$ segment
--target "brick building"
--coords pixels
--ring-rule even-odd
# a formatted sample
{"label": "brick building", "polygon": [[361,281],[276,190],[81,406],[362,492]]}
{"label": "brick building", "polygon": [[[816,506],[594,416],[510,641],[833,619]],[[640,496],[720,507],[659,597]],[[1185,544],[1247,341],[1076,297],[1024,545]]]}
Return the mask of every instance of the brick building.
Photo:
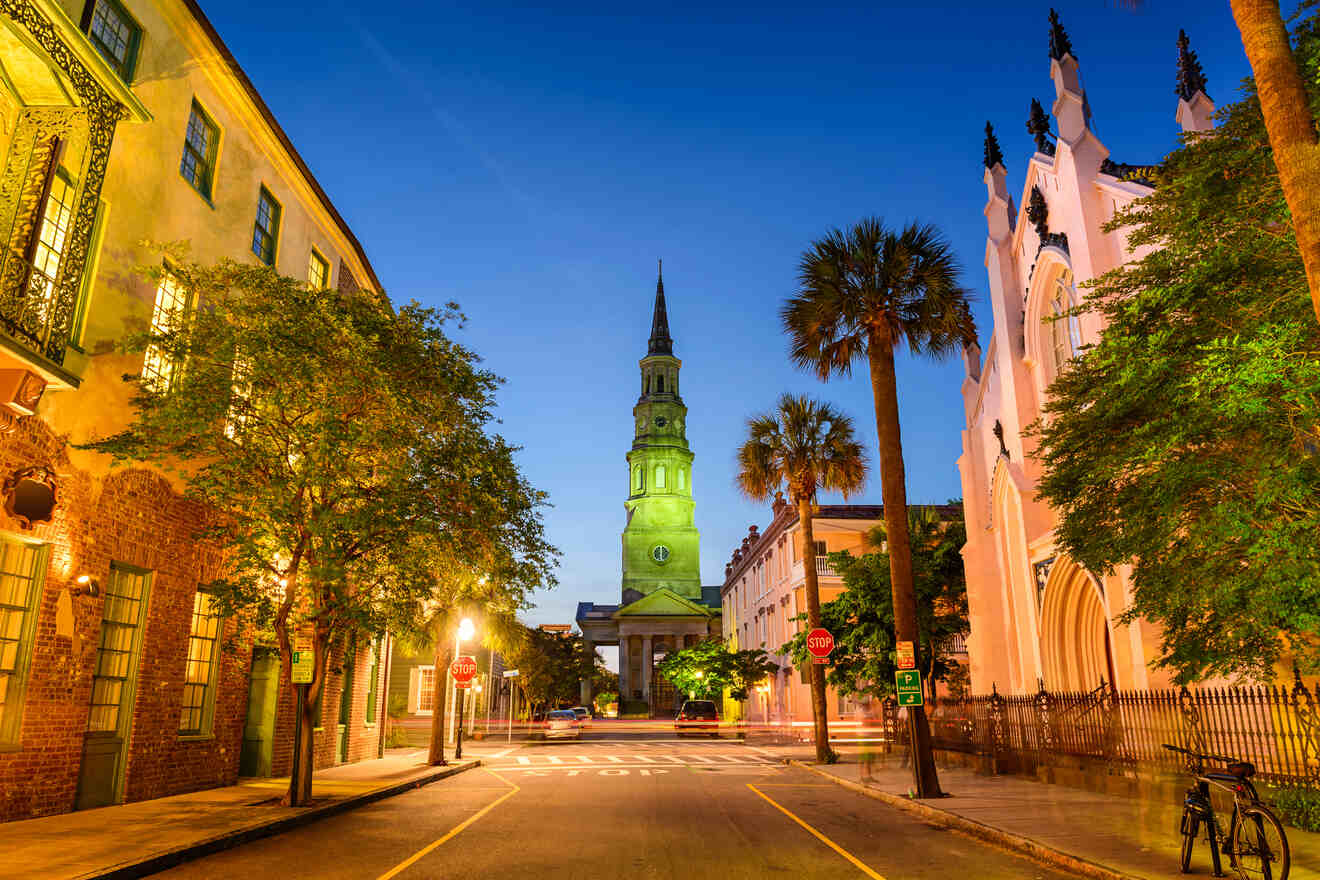
{"label": "brick building", "polygon": [[[179,793],[233,782],[240,773],[287,773],[289,699],[281,695],[272,656],[231,620],[218,618],[200,585],[212,579],[221,559],[191,537],[208,515],[164,475],[139,467],[110,469],[108,460],[75,446],[121,428],[130,417],[130,389],[120,376],[140,372],[166,380],[174,366],[158,353],[122,354],[115,345],[127,324],[177,320],[189,306],[169,281],[149,282],[134,270],[161,260],[143,241],[187,241],[195,260],[244,259],[269,263],[282,273],[344,290],[380,289],[364,251],[199,8],[190,0],[0,0],[0,234],[9,236],[0,255],[0,783],[0,821]],[[323,698],[316,766],[376,756],[379,749],[387,646],[361,638],[349,658],[336,658]]]}

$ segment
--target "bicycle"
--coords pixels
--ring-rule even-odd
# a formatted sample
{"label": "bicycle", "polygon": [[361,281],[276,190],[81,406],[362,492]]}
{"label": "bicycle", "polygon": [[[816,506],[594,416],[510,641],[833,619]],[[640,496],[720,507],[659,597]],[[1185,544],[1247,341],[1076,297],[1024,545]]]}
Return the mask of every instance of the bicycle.
{"label": "bicycle", "polygon": [[[1182,837],[1180,868],[1182,873],[1189,873],[1192,853],[1202,824],[1206,826],[1206,837],[1210,849],[1214,876],[1223,877],[1220,853],[1228,855],[1231,866],[1243,880],[1287,880],[1290,866],[1290,849],[1281,823],[1260,798],[1250,779],[1255,773],[1254,764],[1222,756],[1205,754],[1163,743],[1165,749],[1184,754],[1196,759],[1194,775],[1197,785],[1187,790],[1179,831]],[[1223,836],[1210,801],[1211,785],[1232,794],[1234,805],[1227,836]],[[1204,761],[1220,762],[1226,765],[1223,772],[1204,772]]]}

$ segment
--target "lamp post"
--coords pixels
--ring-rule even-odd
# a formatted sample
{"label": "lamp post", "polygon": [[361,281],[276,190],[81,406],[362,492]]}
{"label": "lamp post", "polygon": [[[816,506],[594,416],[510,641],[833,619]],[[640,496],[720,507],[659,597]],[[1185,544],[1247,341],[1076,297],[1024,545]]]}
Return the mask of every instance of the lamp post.
{"label": "lamp post", "polygon": [[[450,715],[450,728],[451,738],[455,738],[455,759],[461,759],[462,729],[462,701],[458,699],[458,689],[456,679],[453,685],[454,700],[457,704],[457,731],[455,731],[455,713]],[[463,618],[460,623],[456,637],[454,660],[457,660],[461,655],[461,642],[474,636],[475,628],[470,618]]]}

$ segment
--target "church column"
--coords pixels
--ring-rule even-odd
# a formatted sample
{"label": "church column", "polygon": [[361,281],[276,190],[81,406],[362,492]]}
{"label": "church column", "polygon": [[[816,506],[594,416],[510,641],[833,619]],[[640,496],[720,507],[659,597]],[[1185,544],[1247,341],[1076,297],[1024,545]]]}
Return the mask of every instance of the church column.
{"label": "church column", "polygon": [[[590,709],[592,704],[593,694],[593,683],[590,676],[580,680],[580,689],[581,705]],[[595,651],[595,645],[591,640],[584,637],[584,648],[589,658]]]}
{"label": "church column", "polygon": [[630,636],[621,634],[619,640],[619,652],[618,656],[619,672],[619,690],[620,710],[621,712],[625,700],[632,700],[632,690],[634,686],[630,678],[630,661],[629,648]]}
{"label": "church column", "polygon": [[645,634],[642,638],[641,679],[642,698],[649,702],[651,693],[652,636]]}

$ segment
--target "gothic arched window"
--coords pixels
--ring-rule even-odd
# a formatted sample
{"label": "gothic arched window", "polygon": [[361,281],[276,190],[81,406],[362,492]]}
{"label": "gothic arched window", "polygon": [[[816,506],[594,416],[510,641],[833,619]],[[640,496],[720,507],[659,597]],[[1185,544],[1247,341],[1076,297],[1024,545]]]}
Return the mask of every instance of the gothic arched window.
{"label": "gothic arched window", "polygon": [[665,375],[661,374],[656,377],[657,379],[657,384],[656,393],[664,393],[664,376]]}
{"label": "gothic arched window", "polygon": [[1081,334],[1078,316],[1071,313],[1077,304],[1072,272],[1065,270],[1056,278],[1052,289],[1046,326],[1049,335],[1055,377],[1066,368],[1067,363],[1077,354],[1081,346]]}

